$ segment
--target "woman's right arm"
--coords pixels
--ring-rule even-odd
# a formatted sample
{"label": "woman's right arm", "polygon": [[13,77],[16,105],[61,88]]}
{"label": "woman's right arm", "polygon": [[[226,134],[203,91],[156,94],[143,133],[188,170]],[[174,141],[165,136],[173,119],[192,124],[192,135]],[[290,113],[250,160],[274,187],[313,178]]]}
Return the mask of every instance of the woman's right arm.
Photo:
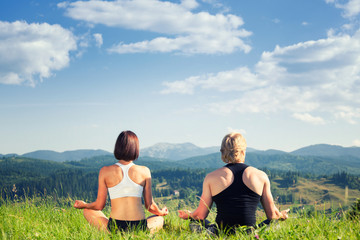
{"label": "woman's right arm", "polygon": [[262,172],[262,178],[264,182],[264,186],[263,191],[261,198],[261,202],[264,209],[267,217],[269,220],[276,219],[284,220],[288,218],[288,215],[289,209],[281,211],[281,213],[275,205],[272,194],[271,193],[270,185],[270,181],[268,177],[265,173]]}
{"label": "woman's right arm", "polygon": [[145,183],[144,190],[143,194],[144,198],[145,207],[149,212],[159,216],[164,216],[168,214],[168,209],[165,207],[161,209],[158,207],[154,200],[152,195],[151,184],[151,174],[149,169],[145,167],[144,166]]}
{"label": "woman's right arm", "polygon": [[208,215],[210,211],[213,202],[212,200],[212,196],[210,186],[210,180],[211,176],[207,175],[204,180],[202,194],[197,209],[192,212],[188,210],[178,210],[179,216],[181,218],[185,220],[188,219],[202,220],[206,218]]}
{"label": "woman's right arm", "polygon": [[101,210],[105,207],[107,195],[107,188],[105,182],[105,178],[106,168],[104,167],[100,170],[98,180],[98,193],[96,201],[91,203],[87,203],[81,200],[76,200],[74,204],[74,207],[80,209],[86,209]]}

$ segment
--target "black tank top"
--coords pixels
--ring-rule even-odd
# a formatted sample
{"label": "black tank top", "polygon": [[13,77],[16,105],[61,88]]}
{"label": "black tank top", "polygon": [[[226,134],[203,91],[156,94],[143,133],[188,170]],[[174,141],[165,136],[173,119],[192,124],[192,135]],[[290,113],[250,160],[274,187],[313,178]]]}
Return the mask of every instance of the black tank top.
{"label": "black tank top", "polygon": [[246,226],[255,226],[256,222],[256,218],[255,213],[258,205],[260,201],[261,196],[254,192],[250,189],[243,183],[242,176],[244,171],[248,166],[242,163],[237,163],[233,164],[227,164],[225,167],[229,168],[234,174],[234,180],[232,184],[224,190],[218,194],[212,197],[213,200],[216,204],[217,208],[217,212],[216,221],[219,226],[223,228],[228,227],[239,226],[237,225]]}

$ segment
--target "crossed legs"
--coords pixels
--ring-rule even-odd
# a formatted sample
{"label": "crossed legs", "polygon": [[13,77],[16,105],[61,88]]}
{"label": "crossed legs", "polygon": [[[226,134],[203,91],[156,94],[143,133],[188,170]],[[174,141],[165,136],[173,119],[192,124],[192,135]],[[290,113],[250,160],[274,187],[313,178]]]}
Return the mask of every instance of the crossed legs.
{"label": "crossed legs", "polygon": [[[98,210],[84,209],[83,214],[85,218],[89,223],[90,225],[95,227],[99,230],[108,232],[107,227],[109,219],[107,218],[103,212]],[[159,230],[163,227],[164,222],[164,218],[161,216],[152,215],[154,216],[149,216],[147,219],[147,226],[149,229],[151,234],[152,233],[156,232]]]}

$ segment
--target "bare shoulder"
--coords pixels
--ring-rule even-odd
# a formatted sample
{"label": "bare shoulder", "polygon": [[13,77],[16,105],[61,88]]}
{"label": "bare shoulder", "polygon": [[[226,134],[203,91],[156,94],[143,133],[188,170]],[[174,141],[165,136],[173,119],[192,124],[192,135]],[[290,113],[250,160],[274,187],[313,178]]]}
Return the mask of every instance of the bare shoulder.
{"label": "bare shoulder", "polygon": [[145,166],[137,165],[135,165],[131,168],[134,168],[135,171],[143,175],[147,176],[151,176],[151,173],[149,168]]}
{"label": "bare shoulder", "polygon": [[101,168],[99,173],[101,174],[105,174],[108,173],[108,172],[113,170],[115,165],[110,165],[112,166],[104,166]]}
{"label": "bare shoulder", "polygon": [[227,175],[232,174],[231,170],[225,167],[222,167],[218,169],[211,172],[207,174],[204,181],[209,182],[213,181],[217,181],[218,179],[222,177],[226,177]]}
{"label": "bare shoulder", "polygon": [[263,171],[251,166],[250,165],[247,169],[246,167],[245,173],[246,175],[256,177],[262,180],[264,180],[268,179],[268,178],[267,174]]}
{"label": "bare shoulder", "polygon": [[224,172],[225,168],[223,167],[218,169],[217,169],[207,174],[205,178],[211,178],[216,177],[220,175]]}
{"label": "bare shoulder", "polygon": [[106,178],[106,179],[110,176],[114,174],[112,174],[115,170],[115,165],[110,165],[112,166],[105,166],[100,169],[99,174],[99,178]]}

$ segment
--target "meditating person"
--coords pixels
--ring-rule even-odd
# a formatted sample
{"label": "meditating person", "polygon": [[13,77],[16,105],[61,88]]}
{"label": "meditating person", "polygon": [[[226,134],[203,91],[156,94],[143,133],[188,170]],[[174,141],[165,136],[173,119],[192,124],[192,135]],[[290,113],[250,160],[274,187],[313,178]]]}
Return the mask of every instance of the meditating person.
{"label": "meditating person", "polygon": [[[99,173],[98,182],[98,193],[96,201],[91,203],[86,203],[80,200],[75,200],[74,207],[80,209],[84,209],[83,214],[87,221],[92,225],[101,230],[112,232],[119,230],[124,231],[130,231],[136,229],[150,229],[150,233],[162,228],[164,221],[163,217],[169,213],[166,207],[160,209],[154,201],[152,196],[151,183],[151,175],[150,171],[147,167],[136,165],[133,162],[139,157],[139,142],[137,136],[132,131],[123,131],[118,137],[115,146],[114,155],[118,162],[113,165],[102,167]],[[108,219],[101,210],[103,209],[106,203],[107,195],[108,191],[111,201],[111,207],[110,218]],[[144,210],[142,204],[142,197],[144,197],[144,204],[146,209],[155,215],[146,219]]]}
{"label": "meditating person", "polygon": [[[225,136],[222,141],[221,148],[221,158],[227,165],[208,174],[204,180],[202,193],[198,207],[192,212],[185,210],[178,210],[179,218],[186,219],[200,220],[205,228],[216,234],[221,230],[233,234],[236,227],[243,226],[256,227],[256,210],[260,201],[266,213],[268,221],[275,219],[288,219],[288,210],[284,210],[280,212],[274,203],[270,188],[270,182],[266,173],[248,165],[244,164],[247,144],[244,137],[239,133],[234,132]],[[204,221],[208,215],[214,201],[217,207],[216,224],[209,224],[209,221]]]}

